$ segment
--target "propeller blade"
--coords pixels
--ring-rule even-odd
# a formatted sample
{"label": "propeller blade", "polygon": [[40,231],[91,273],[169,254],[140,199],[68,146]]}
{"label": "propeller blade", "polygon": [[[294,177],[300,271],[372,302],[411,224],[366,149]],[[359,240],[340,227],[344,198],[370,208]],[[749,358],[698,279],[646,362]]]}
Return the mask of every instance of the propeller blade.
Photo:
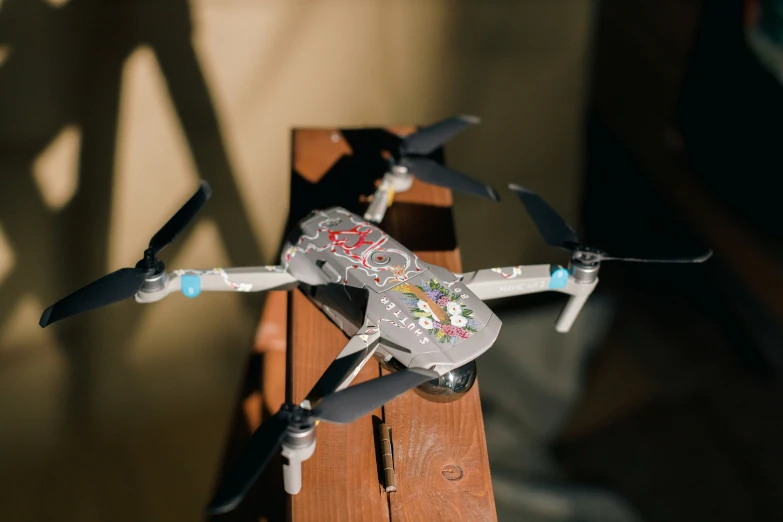
{"label": "propeller blade", "polygon": [[194,194],[175,214],[153,237],[148,245],[155,255],[161,251],[179,235],[196,215],[211,195],[211,188],[205,180],[201,180],[199,189]]}
{"label": "propeller blade", "polygon": [[571,226],[548,204],[535,192],[515,184],[510,184],[509,188],[515,192],[525,207],[547,244],[551,246],[571,250],[579,243],[578,236]]}
{"label": "propeller blade", "polygon": [[431,153],[446,143],[454,136],[470,126],[481,122],[478,117],[465,115],[461,115],[445,119],[432,125],[422,128],[416,132],[404,138],[401,145],[401,151],[403,156],[408,154],[427,155]]}
{"label": "propeller blade", "polygon": [[245,451],[234,468],[228,473],[207,509],[208,514],[213,515],[225,513],[234,509],[242,500],[247,492],[261,474],[272,457],[279,449],[285,436],[288,420],[287,416],[278,411],[275,415],[264,422],[255,432],[251,438]]}
{"label": "propeller blade", "polygon": [[315,418],[328,422],[338,424],[348,424],[360,418],[407,391],[420,385],[427,381],[438,378],[438,374],[433,371],[420,368],[409,368],[385,376],[360,383],[324,397],[312,411]]}
{"label": "propeller blade", "polygon": [[83,287],[48,307],[43,313],[39,323],[42,328],[56,321],[100,307],[133,297],[139,290],[143,284],[146,276],[146,270],[142,268],[123,268],[109,274]]}
{"label": "propeller blade", "polygon": [[500,201],[498,194],[493,188],[477,181],[457,171],[453,170],[430,159],[421,157],[405,157],[400,160],[399,164],[406,167],[414,176],[425,182],[444,187],[457,191],[489,199],[495,201]]}
{"label": "propeller blade", "polygon": [[632,262],[655,263],[701,263],[707,261],[712,255],[714,251],[710,250],[708,252],[700,256],[687,258],[654,259],[633,258],[611,257],[600,255],[598,256],[601,261],[625,261]]}

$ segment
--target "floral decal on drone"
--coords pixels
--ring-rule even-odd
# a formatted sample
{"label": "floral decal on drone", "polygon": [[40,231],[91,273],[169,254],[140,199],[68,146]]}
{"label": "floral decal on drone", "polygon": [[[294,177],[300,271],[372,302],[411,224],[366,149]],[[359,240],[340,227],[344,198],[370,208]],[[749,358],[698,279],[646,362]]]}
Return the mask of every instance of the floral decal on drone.
{"label": "floral decal on drone", "polygon": [[460,339],[466,339],[476,333],[481,325],[473,316],[473,311],[465,306],[461,301],[470,297],[458,288],[452,290],[433,279],[419,285],[404,283],[392,289],[403,294],[402,300],[411,307],[410,312],[416,319],[420,327],[424,328],[440,342],[453,345]]}

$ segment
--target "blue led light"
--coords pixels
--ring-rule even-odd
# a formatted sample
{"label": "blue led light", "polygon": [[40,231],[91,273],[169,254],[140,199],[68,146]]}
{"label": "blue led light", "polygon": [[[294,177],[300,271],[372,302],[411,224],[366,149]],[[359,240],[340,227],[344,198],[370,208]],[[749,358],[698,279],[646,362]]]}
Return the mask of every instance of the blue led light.
{"label": "blue led light", "polygon": [[201,284],[199,275],[188,274],[181,277],[181,291],[186,297],[193,298],[197,297],[201,291]]}
{"label": "blue led light", "polygon": [[553,265],[548,288],[553,289],[561,289],[565,287],[568,281],[569,273],[565,268],[561,267],[554,267]]}

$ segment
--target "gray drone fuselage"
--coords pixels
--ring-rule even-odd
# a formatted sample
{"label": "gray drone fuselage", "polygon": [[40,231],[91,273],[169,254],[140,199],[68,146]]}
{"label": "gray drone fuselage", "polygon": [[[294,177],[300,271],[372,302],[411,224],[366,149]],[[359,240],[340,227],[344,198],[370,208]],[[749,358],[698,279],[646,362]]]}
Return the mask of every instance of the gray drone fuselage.
{"label": "gray drone fuselage", "polygon": [[300,282],[300,288],[348,337],[379,334],[376,358],[388,361],[392,358],[407,367],[427,368],[443,374],[476,358],[491,347],[499,334],[501,322],[486,304],[461,282],[461,278],[443,267],[426,263],[375,225],[344,209],[337,207],[311,212],[287,240],[281,255],[281,266]]}

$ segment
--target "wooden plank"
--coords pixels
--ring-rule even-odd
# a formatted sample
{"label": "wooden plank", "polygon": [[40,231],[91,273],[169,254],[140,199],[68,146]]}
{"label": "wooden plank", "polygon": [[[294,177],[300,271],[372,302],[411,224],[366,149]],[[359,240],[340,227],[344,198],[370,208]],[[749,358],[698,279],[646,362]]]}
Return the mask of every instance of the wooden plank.
{"label": "wooden plank", "polygon": [[[389,520],[438,519],[496,520],[495,508],[477,383],[473,390],[459,401],[448,404],[432,404],[410,391],[377,411],[348,426],[319,425],[317,452],[303,467],[303,489],[291,502],[291,518],[296,521],[321,520]],[[291,387],[293,401],[301,401],[347,341],[346,337],[300,293],[293,292],[290,317]],[[308,182],[317,183],[344,153],[347,147],[334,138],[342,132],[333,129],[302,130],[294,133],[293,165]],[[409,212],[407,205],[425,205],[438,212],[451,206],[450,191],[416,181],[410,191],[397,195],[382,228],[402,242],[421,235],[421,212]],[[392,427],[397,492],[386,494],[382,488],[373,423],[382,420]],[[445,252],[416,252],[423,260],[439,264],[457,272],[461,269],[458,249]],[[379,376],[382,371],[377,363],[370,363],[360,373],[355,383]],[[454,237],[453,225],[449,221],[430,233]],[[394,129],[400,134],[411,132],[412,126]],[[301,149],[308,147],[318,148],[323,156]]]}

